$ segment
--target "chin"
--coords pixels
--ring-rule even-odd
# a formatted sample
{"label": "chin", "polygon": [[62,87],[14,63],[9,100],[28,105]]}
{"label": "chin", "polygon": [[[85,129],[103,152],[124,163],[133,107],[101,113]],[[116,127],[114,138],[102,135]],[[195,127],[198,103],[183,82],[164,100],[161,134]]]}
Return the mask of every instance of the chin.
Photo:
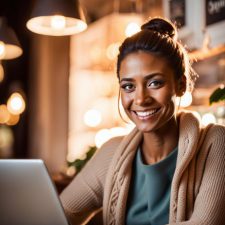
{"label": "chin", "polygon": [[158,129],[156,127],[148,126],[141,126],[140,124],[136,124],[137,129],[140,131],[144,133],[148,133],[156,131]]}

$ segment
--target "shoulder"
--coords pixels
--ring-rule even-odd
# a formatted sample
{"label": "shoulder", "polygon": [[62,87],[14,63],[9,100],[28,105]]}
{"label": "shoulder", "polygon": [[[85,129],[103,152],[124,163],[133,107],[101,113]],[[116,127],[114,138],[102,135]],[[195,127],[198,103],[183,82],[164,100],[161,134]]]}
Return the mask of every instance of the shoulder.
{"label": "shoulder", "polygon": [[204,146],[208,146],[209,149],[210,147],[210,155],[214,155],[215,153],[215,157],[219,157],[218,156],[221,158],[225,157],[225,150],[224,152],[225,146],[225,127],[221,125],[216,124],[212,124],[207,127],[203,128],[206,129],[208,129],[207,133],[204,139]]}
{"label": "shoulder", "polygon": [[215,142],[220,142],[224,144],[225,146],[225,126],[224,126],[217,124],[213,124],[209,125],[209,127],[202,128],[205,129],[209,128],[208,129],[207,136],[207,138],[214,142],[217,141]]}
{"label": "shoulder", "polygon": [[122,141],[124,138],[124,136],[117,136],[119,137],[115,137],[111,139],[102,145],[102,146],[99,150],[101,151],[112,149],[119,146],[119,145]]}

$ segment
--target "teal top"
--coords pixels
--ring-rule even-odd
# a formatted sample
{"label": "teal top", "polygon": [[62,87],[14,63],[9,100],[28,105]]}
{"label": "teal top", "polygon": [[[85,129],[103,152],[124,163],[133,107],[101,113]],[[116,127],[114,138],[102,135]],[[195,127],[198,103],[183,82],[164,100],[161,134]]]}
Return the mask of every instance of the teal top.
{"label": "teal top", "polygon": [[157,163],[150,165],[143,164],[140,147],[136,154],[133,165],[133,172],[128,199],[127,206],[126,225],[166,225],[169,221],[169,214],[170,196],[171,186],[172,180],[176,166],[177,155],[178,149],[176,148],[164,159]]}

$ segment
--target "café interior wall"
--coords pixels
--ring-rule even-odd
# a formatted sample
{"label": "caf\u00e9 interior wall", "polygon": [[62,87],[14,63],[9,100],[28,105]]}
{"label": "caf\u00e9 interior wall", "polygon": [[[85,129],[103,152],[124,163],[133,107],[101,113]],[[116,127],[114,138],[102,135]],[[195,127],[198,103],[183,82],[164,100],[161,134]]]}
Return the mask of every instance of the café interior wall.
{"label": "caf\u00e9 interior wall", "polygon": [[30,69],[30,94],[29,143],[29,158],[40,158],[44,160],[50,172],[55,173],[63,170],[66,164],[67,143],[68,137],[68,88],[69,66],[69,37],[52,37],[37,35],[33,34],[31,54],[32,56],[32,61]]}

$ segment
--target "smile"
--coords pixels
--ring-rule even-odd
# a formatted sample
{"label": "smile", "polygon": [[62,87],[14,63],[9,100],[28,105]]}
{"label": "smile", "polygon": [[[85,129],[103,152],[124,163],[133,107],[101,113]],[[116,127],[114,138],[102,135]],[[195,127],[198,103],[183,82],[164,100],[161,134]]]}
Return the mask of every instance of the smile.
{"label": "smile", "polygon": [[147,119],[155,115],[160,109],[161,108],[159,108],[155,109],[146,111],[133,111],[138,117],[139,119],[144,120],[142,119]]}

